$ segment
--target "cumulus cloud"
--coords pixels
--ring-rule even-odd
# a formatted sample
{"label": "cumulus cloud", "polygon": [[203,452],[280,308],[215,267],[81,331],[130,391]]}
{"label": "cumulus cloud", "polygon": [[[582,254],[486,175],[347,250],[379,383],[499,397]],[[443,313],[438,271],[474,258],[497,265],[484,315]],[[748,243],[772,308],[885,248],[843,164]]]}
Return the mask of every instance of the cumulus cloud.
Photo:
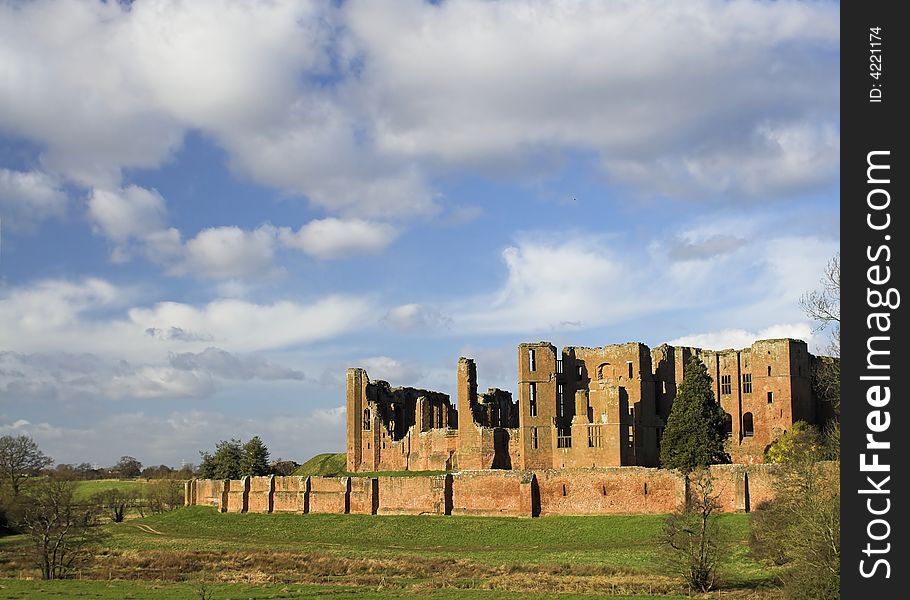
{"label": "cumulus cloud", "polygon": [[268,224],[251,231],[247,231],[235,226],[207,228],[201,231],[193,238],[186,242],[182,259],[170,269],[174,274],[191,274],[201,277],[219,279],[243,277],[263,276],[273,272],[273,263],[276,229]]}
{"label": "cumulus cloud", "polygon": [[410,363],[386,356],[376,356],[358,360],[357,365],[366,368],[371,379],[388,381],[394,385],[405,385],[412,386],[424,376],[423,368],[414,363]]}
{"label": "cumulus cloud", "polygon": [[140,364],[166,358],[168,350],[200,352],[213,344],[230,352],[252,352],[307,344],[337,336],[361,327],[375,311],[371,302],[360,297],[332,295],[309,302],[282,300],[265,304],[233,299],[216,300],[202,305],[174,302],[159,302],[151,306],[135,306],[137,292],[99,279],[86,279],[81,281],[49,280],[12,288],[0,297],[0,339],[11,340],[9,349],[21,352],[82,352],[88,347],[96,354],[119,357]]}
{"label": "cumulus cloud", "polygon": [[250,230],[235,226],[205,227],[192,238],[184,240],[180,231],[167,225],[167,211],[165,199],[156,191],[132,185],[124,188],[110,189],[93,188],[88,199],[88,216],[98,234],[104,235],[113,244],[111,259],[115,262],[125,262],[137,253],[162,266],[172,275],[220,280],[228,285],[244,285],[244,280],[266,278],[282,272],[274,263],[276,249],[279,245],[298,250],[319,259],[332,259],[381,253],[398,236],[398,230],[389,224],[358,219],[340,219],[332,217],[310,221],[295,232],[287,227],[279,228],[267,223]]}
{"label": "cumulus cloud", "polygon": [[280,301],[264,305],[236,299],[217,300],[200,307],[176,302],[161,302],[150,308],[131,308],[128,313],[130,321],[143,331],[170,331],[175,328],[197,339],[209,339],[230,350],[248,352],[314,342],[345,333],[358,327],[372,310],[367,301],[359,298],[335,295],[324,298],[309,304],[302,304],[291,301]]}
{"label": "cumulus cloud", "polygon": [[741,349],[750,347],[756,340],[788,338],[799,339],[811,344],[814,338],[811,326],[807,323],[792,323],[788,324],[775,324],[757,331],[750,331],[742,329],[727,329],[716,331],[692,334],[671,340],[667,343],[676,346],[690,346],[707,349],[720,350],[732,348]]}
{"label": "cumulus cloud", "polygon": [[628,290],[645,290],[653,281],[646,269],[637,268],[631,258],[612,248],[603,238],[574,232],[560,238],[527,233],[521,241],[503,250],[501,257],[507,272],[505,280],[495,292],[446,306],[445,313],[453,315],[453,327],[460,331],[500,333],[520,331],[540,331],[597,326],[615,322],[619,319],[649,312],[669,305],[669,299],[659,295],[639,295]]}
{"label": "cumulus cloud", "polygon": [[233,170],[272,187],[307,196],[315,206],[350,217],[429,214],[439,210],[432,184],[436,175],[468,169],[539,175],[540,160],[579,151],[595,155],[610,178],[650,193],[720,198],[729,202],[824,186],[837,168],[839,13],[834,3],[774,2],[547,2],[535,0],[429,2],[398,0],[392,8],[361,0],[338,4],[287,0],[249,4],[154,0],[140,3],[31,3],[0,8],[0,51],[8,60],[0,88],[8,101],[0,118],[0,129],[41,145],[43,169],[89,186],[117,188],[123,168],[161,166],[188,130],[199,130],[226,150]]}
{"label": "cumulus cloud", "polygon": [[446,316],[434,307],[416,303],[409,303],[392,307],[383,318],[383,322],[387,323],[394,328],[403,331],[424,331],[449,328],[453,320]]}
{"label": "cumulus cloud", "polygon": [[[629,241],[622,236],[608,237],[569,231],[560,236],[550,233],[527,233],[501,252],[506,275],[501,283],[490,292],[447,302],[439,308],[453,317],[452,328],[462,333],[523,333],[604,327],[647,316],[666,315],[668,311],[688,310],[736,329],[744,324],[772,324],[784,318],[794,323],[803,319],[797,303],[837,250],[837,241],[788,230],[792,215],[777,215],[706,218],[704,224],[686,225],[646,242],[634,244],[641,249],[630,251]],[[736,231],[739,237],[729,236],[728,231]],[[694,324],[688,323],[682,326],[690,330]]]}
{"label": "cumulus cloud", "polygon": [[102,387],[107,396],[116,399],[126,398],[143,399],[184,398],[194,398],[209,396],[214,392],[214,383],[210,374],[204,371],[192,371],[156,366],[146,366],[128,374],[114,376]]}
{"label": "cumulus cloud", "polygon": [[[752,193],[797,187],[831,173],[837,164],[837,61],[818,60],[822,51],[836,51],[839,38],[837,5],[824,4],[697,1],[678,4],[659,2],[558,3],[529,0],[493,3],[474,1],[435,4],[402,0],[397,11],[362,1],[343,6],[351,35],[368,65],[360,75],[376,114],[376,145],[388,153],[429,158],[443,164],[490,168],[572,148],[596,152],[609,175],[652,192],[663,192],[670,182],[704,192],[748,191]],[[817,89],[831,92],[819,101]],[[741,157],[746,150],[751,160],[733,161]],[[722,80],[725,93],[715,93]]]}
{"label": "cumulus cloud", "polygon": [[312,256],[323,259],[341,258],[358,255],[376,254],[386,249],[397,236],[397,230],[390,225],[357,219],[344,220],[335,218],[325,218],[311,221],[294,233],[289,229],[281,229],[280,238],[284,246],[299,249]]}
{"label": "cumulus cloud", "polygon": [[195,353],[183,353],[171,354],[169,361],[171,367],[185,371],[195,371],[204,370],[216,376],[226,379],[248,379],[281,380],[285,379],[298,380],[304,380],[303,372],[282,365],[276,364],[261,356],[251,355],[235,355],[215,347],[209,347],[201,352]]}
{"label": "cumulus cloud", "polygon": [[0,168],[0,218],[5,220],[7,225],[19,226],[20,225],[31,226],[42,219],[61,216],[65,213],[67,205],[67,196],[56,179],[40,171],[17,171]]}

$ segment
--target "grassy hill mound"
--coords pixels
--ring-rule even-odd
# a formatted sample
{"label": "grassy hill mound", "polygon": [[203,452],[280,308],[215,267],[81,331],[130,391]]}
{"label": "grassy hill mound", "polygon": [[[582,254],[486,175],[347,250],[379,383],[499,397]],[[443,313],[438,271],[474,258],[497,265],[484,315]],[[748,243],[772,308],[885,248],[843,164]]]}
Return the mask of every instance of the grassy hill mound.
{"label": "grassy hill mound", "polygon": [[336,476],[344,474],[346,469],[346,453],[323,453],[315,456],[308,460],[297,469],[294,474],[300,476]]}

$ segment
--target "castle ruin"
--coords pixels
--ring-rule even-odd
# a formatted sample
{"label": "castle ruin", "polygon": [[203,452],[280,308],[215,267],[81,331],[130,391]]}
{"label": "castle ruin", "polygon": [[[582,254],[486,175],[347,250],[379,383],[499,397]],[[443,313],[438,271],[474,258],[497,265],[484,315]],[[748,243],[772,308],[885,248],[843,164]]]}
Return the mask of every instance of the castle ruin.
{"label": "castle ruin", "polygon": [[494,388],[478,394],[476,365],[472,359],[460,357],[457,367],[457,407],[443,393],[407,387],[393,388],[385,381],[371,382],[364,368],[348,368],[346,390],[347,416],[347,470],[351,472],[512,469],[521,470],[634,466],[659,467],[660,441],[688,359],[694,355],[707,366],[716,396],[725,412],[730,441],[729,451],[734,463],[751,464],[763,462],[764,452],[777,436],[790,429],[796,421],[819,422],[825,411],[811,389],[810,373],[819,358],[809,354],[805,341],[790,339],[757,340],[749,349],[719,351],[662,345],[652,350],[639,341],[596,348],[566,347],[560,351],[548,342],[520,344],[518,348],[518,399],[509,392]]}

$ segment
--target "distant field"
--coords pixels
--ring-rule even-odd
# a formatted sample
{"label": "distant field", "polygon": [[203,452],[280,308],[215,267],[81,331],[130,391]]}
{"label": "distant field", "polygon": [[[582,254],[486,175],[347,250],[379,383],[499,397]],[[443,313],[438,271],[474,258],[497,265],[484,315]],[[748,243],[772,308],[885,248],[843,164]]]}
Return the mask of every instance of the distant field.
{"label": "distant field", "polygon": [[[0,581],[0,597],[25,598],[38,592],[88,598],[123,598],[124,588],[107,578],[138,580],[127,583],[131,598],[198,598],[194,582],[202,578],[217,581],[214,598],[308,598],[358,595],[367,598],[539,598],[545,591],[560,591],[562,598],[605,596],[616,598],[682,598],[687,594],[677,578],[664,576],[655,541],[663,523],[660,516],[545,517],[537,519],[425,516],[223,514],[206,507],[192,507],[107,527],[110,537],[92,569],[82,576],[106,580],[55,583]],[[722,515],[721,526],[732,545],[721,568],[726,590],[717,598],[761,600],[777,598],[774,573],[748,558],[745,542],[748,536],[749,514]],[[23,563],[5,559],[16,548],[0,543],[0,578],[22,574]]]}
{"label": "distant field", "polygon": [[76,490],[77,499],[87,499],[99,492],[114,488],[130,492],[141,492],[147,484],[146,480],[138,479],[119,480],[117,479],[105,479],[101,480],[96,480],[80,481]]}

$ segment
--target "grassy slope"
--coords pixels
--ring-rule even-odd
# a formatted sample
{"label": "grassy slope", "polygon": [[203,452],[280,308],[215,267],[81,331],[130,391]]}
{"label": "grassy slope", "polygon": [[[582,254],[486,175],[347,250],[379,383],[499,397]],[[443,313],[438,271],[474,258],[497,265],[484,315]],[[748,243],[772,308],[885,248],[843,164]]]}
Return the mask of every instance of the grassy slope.
{"label": "grassy slope", "polygon": [[326,453],[314,456],[299,467],[294,474],[300,476],[397,476],[412,477],[442,474],[446,471],[389,471],[373,473],[360,472],[356,473],[347,473],[346,468],[346,454],[342,453],[338,454]]}
{"label": "grassy slope", "polygon": [[346,468],[346,454],[342,453],[338,454],[326,453],[314,456],[299,467],[294,474],[301,476],[333,476],[343,474]]}

